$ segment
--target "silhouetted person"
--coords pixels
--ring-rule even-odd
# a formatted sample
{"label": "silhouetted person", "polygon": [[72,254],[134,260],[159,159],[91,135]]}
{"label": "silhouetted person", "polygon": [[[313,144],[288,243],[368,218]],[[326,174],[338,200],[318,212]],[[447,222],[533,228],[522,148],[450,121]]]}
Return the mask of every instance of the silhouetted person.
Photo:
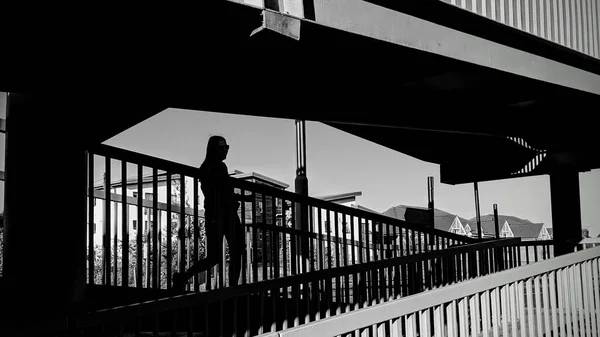
{"label": "silhouetted person", "polygon": [[[230,259],[229,268],[229,279],[230,285],[237,285],[241,274],[242,255],[244,248],[244,231],[237,214],[240,203],[241,195],[236,195],[230,181],[227,167],[224,161],[228,155],[229,146],[224,138],[220,136],[211,136],[207,145],[206,157],[199,169],[201,187],[204,197],[206,244],[206,257],[195,264],[183,273],[174,273],[173,288],[177,291],[183,291],[187,282],[193,275],[205,271],[219,263],[219,258],[222,254],[219,250],[222,246],[223,237],[224,235],[228,242]],[[219,226],[222,226],[221,230],[223,235],[219,236]]]}

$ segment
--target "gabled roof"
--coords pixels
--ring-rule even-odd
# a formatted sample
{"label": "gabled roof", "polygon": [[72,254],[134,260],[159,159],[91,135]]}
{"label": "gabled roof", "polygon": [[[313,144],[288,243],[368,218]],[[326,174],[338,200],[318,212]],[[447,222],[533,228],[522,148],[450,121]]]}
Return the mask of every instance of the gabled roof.
{"label": "gabled roof", "polygon": [[446,215],[442,216],[435,216],[435,226],[434,224],[435,229],[443,230],[445,231],[449,231],[456,217],[455,215]]}
{"label": "gabled roof", "polygon": [[[417,206],[399,205],[392,207],[383,213],[383,215],[402,220],[425,225],[428,223],[428,208]],[[434,211],[434,228],[447,231],[451,228],[452,224],[457,216],[448,212],[435,208]],[[467,220],[458,216],[463,226],[467,224]]]}
{"label": "gabled roof", "polygon": [[545,228],[547,229],[547,231],[551,238],[553,238],[553,229],[554,228],[550,227]]}
{"label": "gabled roof", "polygon": [[[511,226],[514,224],[532,224],[532,222],[526,219],[522,219],[514,216],[504,215],[498,215],[499,222],[500,226],[506,221],[508,221]],[[481,216],[481,220],[482,222],[486,221],[490,221],[493,223],[494,219],[494,215],[492,214],[487,214],[489,215],[485,215]],[[474,217],[469,220],[469,223],[475,223],[476,225],[477,219],[478,218]]]}
{"label": "gabled roof", "polygon": [[537,238],[540,234],[544,225],[543,223],[521,224],[512,224],[509,222],[510,227],[513,232],[515,237],[528,238]]}
{"label": "gabled roof", "polygon": [[[494,236],[494,238],[496,234],[495,229],[495,223],[492,218],[492,220],[482,220],[481,223],[482,230],[483,234],[483,236]],[[474,235],[478,235],[478,228],[477,223],[478,222],[474,221],[473,222],[469,222],[469,225],[471,229],[471,233]],[[503,230],[502,229],[504,222],[499,221],[499,230]]]}
{"label": "gabled roof", "polygon": [[[406,215],[407,209],[410,213],[412,211],[428,211],[428,208],[424,207],[416,206],[398,205],[390,208],[386,211],[381,214],[398,219],[406,221]],[[454,215],[436,208],[434,209],[434,213],[436,217],[441,216]]]}

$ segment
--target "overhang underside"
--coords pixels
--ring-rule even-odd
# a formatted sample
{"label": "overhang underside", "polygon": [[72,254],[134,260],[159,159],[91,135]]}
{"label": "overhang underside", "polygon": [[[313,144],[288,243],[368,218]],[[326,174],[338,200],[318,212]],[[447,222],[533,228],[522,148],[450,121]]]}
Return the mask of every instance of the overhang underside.
{"label": "overhang underside", "polygon": [[[478,181],[506,178],[530,159],[536,153],[509,140],[507,136],[524,138],[534,149],[576,152],[580,170],[600,167],[600,161],[593,155],[598,152],[593,112],[600,102],[597,95],[404,46],[305,21],[301,21],[299,41],[264,29],[250,37],[250,33],[262,24],[261,10],[225,1],[212,3],[203,14],[179,12],[178,18],[155,25],[144,21],[146,30],[139,30],[139,18],[133,17],[123,25],[113,22],[113,29],[89,34],[85,42],[59,34],[53,42],[54,53],[34,63],[31,55],[40,55],[47,45],[36,36],[16,38],[9,36],[3,43],[11,47],[10,64],[0,79],[0,90],[64,97],[65,109],[73,114],[58,116],[76,125],[93,116],[95,127],[85,129],[82,135],[96,142],[105,140],[168,107],[226,113],[319,121],[423,160],[439,164],[462,176],[446,180],[452,183],[473,181],[470,169],[479,171]],[[546,174],[542,164],[535,173]]]}

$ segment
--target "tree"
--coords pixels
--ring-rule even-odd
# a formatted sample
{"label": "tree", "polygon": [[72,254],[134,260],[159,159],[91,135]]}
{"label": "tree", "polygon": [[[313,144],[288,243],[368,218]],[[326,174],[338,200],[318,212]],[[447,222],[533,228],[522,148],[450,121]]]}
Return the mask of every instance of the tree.
{"label": "tree", "polygon": [[[198,219],[198,228],[194,228],[193,216],[186,214],[182,220],[185,239],[183,245],[187,256],[193,257],[195,242],[195,232],[198,231],[199,240],[198,245],[199,258],[205,258],[205,231],[203,218]],[[179,245],[178,233],[180,228],[179,223],[180,213],[171,213],[171,219],[167,219],[171,225],[170,242],[171,274],[179,270],[179,257],[178,253]],[[136,286],[138,249],[137,240],[137,230],[144,230],[141,220],[138,228],[131,233],[129,239],[129,273],[128,282],[129,286]],[[142,265],[142,284],[147,287],[148,275],[147,271],[148,263],[152,264],[154,260],[153,249],[149,249],[149,255],[147,251],[148,245],[153,245],[156,240],[151,238],[152,229],[149,225],[142,236]],[[167,269],[166,265],[168,252],[167,235],[166,226],[160,228],[160,288],[167,289]],[[94,245],[94,284],[102,284],[103,268],[103,248],[101,242]],[[171,204],[179,206],[181,202],[181,184],[179,179],[172,179],[172,195]],[[117,285],[121,285],[122,279],[122,254],[123,242],[121,238],[117,242]],[[187,208],[191,208],[190,195],[186,194],[184,201]],[[114,279],[115,263],[111,260],[111,280]],[[111,259],[114,255],[114,244],[111,237]],[[192,257],[189,262],[194,263]]]}
{"label": "tree", "polygon": [[582,239],[589,238],[590,238],[589,229],[582,229]]}

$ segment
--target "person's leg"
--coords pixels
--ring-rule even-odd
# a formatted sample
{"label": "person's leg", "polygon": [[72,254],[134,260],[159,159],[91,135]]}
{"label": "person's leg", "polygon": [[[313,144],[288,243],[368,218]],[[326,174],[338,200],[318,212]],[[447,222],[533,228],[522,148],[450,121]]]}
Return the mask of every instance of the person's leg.
{"label": "person's leg", "polygon": [[229,248],[230,261],[229,270],[229,281],[230,286],[234,286],[240,284],[241,280],[242,258],[245,246],[244,241],[244,231],[237,215],[237,213],[230,218],[232,222],[230,228],[228,225],[224,232]]}
{"label": "person's leg", "polygon": [[[183,291],[188,282],[194,275],[207,270],[213,267],[218,262],[217,259],[219,255],[218,246],[218,233],[214,225],[205,224],[206,232],[205,230],[206,235],[205,258],[195,262],[188,270],[174,273],[173,278],[173,288],[178,291]],[[210,282],[209,278],[206,282]]]}

